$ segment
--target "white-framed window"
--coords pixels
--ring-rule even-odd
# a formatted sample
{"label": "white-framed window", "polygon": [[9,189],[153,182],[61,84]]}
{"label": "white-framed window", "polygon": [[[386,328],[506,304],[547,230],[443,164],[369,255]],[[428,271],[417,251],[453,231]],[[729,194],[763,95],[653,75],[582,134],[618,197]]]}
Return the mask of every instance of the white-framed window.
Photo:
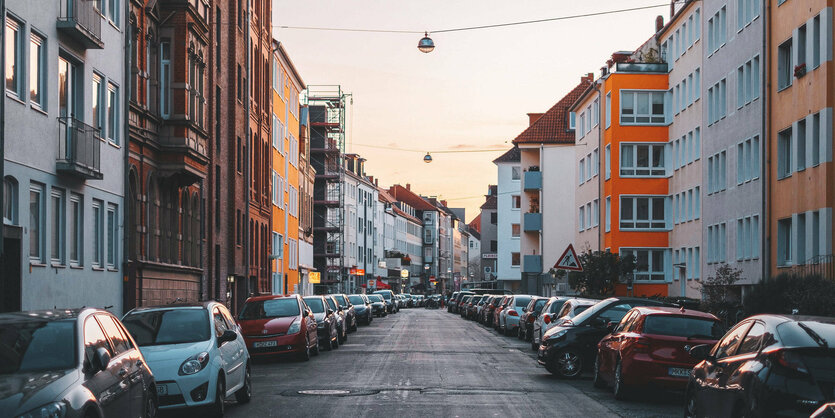
{"label": "white-framed window", "polygon": [[727,181],[726,179],[727,171],[726,151],[723,150],[708,158],[708,194],[715,193],[726,189]]}
{"label": "white-framed window", "polygon": [[708,247],[708,263],[718,263],[726,261],[726,245],[727,241],[726,228],[726,223],[723,222],[716,224],[707,227]]}
{"label": "white-framed window", "polygon": [[44,227],[44,186],[40,184],[32,183],[29,190],[29,248],[29,255],[31,260],[38,263],[44,262],[43,255]]}
{"label": "white-framed window", "polygon": [[584,112],[580,114],[579,123],[579,129],[577,130],[577,134],[578,138],[582,138],[584,137],[586,133],[585,123],[586,117],[585,112]]}
{"label": "white-framed window", "polygon": [[7,15],[6,19],[5,38],[6,47],[5,52],[5,64],[6,90],[21,99],[24,99],[23,86],[24,73],[23,62],[23,56],[24,46],[23,42],[24,24],[12,17]]}
{"label": "white-framed window", "polygon": [[97,129],[99,137],[104,138],[105,136],[105,107],[104,103],[106,102],[104,84],[104,78],[100,75],[96,73],[93,73],[92,80],[92,90],[91,95],[92,109],[92,126]]}
{"label": "white-framed window", "polygon": [[727,112],[727,106],[726,108],[727,101],[726,80],[722,79],[713,86],[708,89],[708,119],[711,125],[712,124],[717,122],[726,116]]}
{"label": "white-framed window", "polygon": [[519,166],[512,166],[511,168],[512,180],[520,180],[521,178],[521,167]]}
{"label": "white-framed window", "polygon": [[277,115],[272,114],[272,147],[278,151],[279,137],[279,121]]}
{"label": "white-framed window", "polygon": [[743,141],[737,144],[737,184],[741,184],[751,180],[759,178],[759,136],[754,136]]}
{"label": "white-framed window", "polygon": [[759,56],[758,55],[737,68],[737,108],[741,108],[759,97]]}
{"label": "white-framed window", "polygon": [[513,195],[511,196],[512,200],[512,209],[520,209],[521,205],[521,199],[519,195]]}
{"label": "white-framed window", "polygon": [[273,169],[271,173],[272,181],[272,204],[276,206],[278,206],[278,194],[279,180],[278,173],[274,170]]}
{"label": "white-framed window", "polygon": [[726,6],[723,6],[713,17],[708,20],[708,48],[711,54],[725,44],[727,37]]}
{"label": "white-framed window", "polygon": [[283,235],[279,234],[278,232],[272,231],[272,256],[279,259],[283,258],[284,254]]}
{"label": "white-framed window", "polygon": [[584,231],[586,223],[585,222],[585,205],[581,205],[578,209],[578,230],[580,231]]}
{"label": "white-framed window", "polygon": [[69,235],[67,240],[70,265],[79,266],[83,264],[84,221],[83,195],[72,193],[69,198],[68,213],[69,226],[68,231]]}
{"label": "white-framed window", "polygon": [[700,9],[696,9],[694,13],[694,41],[700,39],[700,30],[701,24]]}
{"label": "white-framed window", "polygon": [[700,69],[698,68],[694,71],[693,76],[693,92],[694,102],[700,98],[701,84]]}
{"label": "white-framed window", "polygon": [[595,170],[593,168],[593,160],[592,155],[590,152],[586,157],[586,179],[589,180],[593,177],[593,174]]}
{"label": "white-framed window", "polygon": [[779,219],[777,223],[777,266],[791,266],[793,263],[792,237],[793,233],[793,222],[792,218],[787,218],[783,219]]}
{"label": "white-framed window", "polygon": [[611,178],[611,145],[607,144],[605,147],[604,153],[604,157],[605,161],[604,160],[605,179],[608,179],[607,180]]}
{"label": "white-framed window", "polygon": [[590,229],[591,228],[593,224],[593,220],[592,203],[590,202],[585,205],[586,221],[585,227],[586,229]]}
{"label": "white-framed window", "polygon": [[667,254],[669,250],[661,248],[620,248],[620,257],[633,256],[635,260],[635,269],[633,273],[633,277],[634,281],[643,282],[654,282],[665,281],[667,276]]}
{"label": "white-framed window", "polygon": [[18,203],[18,183],[12,176],[5,176],[3,183],[3,224],[16,225],[18,221],[17,217],[18,209],[17,207]]}
{"label": "white-framed window", "polygon": [[32,30],[30,37],[30,45],[29,56],[30,60],[29,69],[29,78],[30,102],[35,106],[42,110],[46,110],[46,80],[47,76],[46,71],[46,38]]}
{"label": "white-framed window", "polygon": [[110,142],[118,145],[120,140],[120,134],[119,123],[120,119],[119,112],[120,112],[119,105],[119,87],[111,83],[108,83],[106,110],[107,118],[107,137]]}
{"label": "white-framed window", "polygon": [[576,113],[574,112],[570,112],[569,115],[569,130],[574,130],[576,126]]}
{"label": "white-framed window", "polygon": [[582,185],[585,181],[585,157],[584,157],[580,159],[578,166],[578,184]]}
{"label": "white-framed window", "polygon": [[592,127],[600,125],[599,124],[600,113],[599,104],[599,98],[596,98],[593,103],[592,106]]}
{"label": "white-framed window", "polygon": [[700,186],[696,186],[693,190],[693,208],[694,214],[693,219],[700,219],[701,198],[700,191]]}
{"label": "white-framed window", "polygon": [[666,176],[665,157],[665,149],[666,145],[662,143],[653,144],[649,143],[621,143],[620,168],[620,175],[623,177],[661,177]]}
{"label": "white-framed window", "polygon": [[789,177],[793,173],[792,162],[792,153],[793,149],[792,144],[792,129],[788,128],[778,133],[777,146],[777,158],[778,162],[777,166],[778,174],[778,179]]}
{"label": "white-framed window", "polygon": [[592,203],[591,220],[591,226],[595,226],[593,227],[599,226],[599,219],[600,215],[599,210],[600,210],[599,205],[599,199],[595,199]]}
{"label": "white-framed window", "polygon": [[92,245],[93,251],[92,258],[93,266],[100,268],[104,266],[104,238],[105,233],[104,218],[105,217],[104,210],[104,203],[100,200],[94,199],[92,204],[93,214],[93,241]]}
{"label": "white-framed window", "polygon": [[61,189],[52,188],[50,195],[49,209],[50,215],[49,225],[50,233],[50,259],[53,264],[64,264],[65,244],[65,232],[66,228],[65,219],[65,191]]}
{"label": "white-framed window", "polygon": [[611,91],[607,92],[605,100],[606,100],[605,127],[608,128],[611,126],[612,115],[611,106],[612,99],[611,98]]}
{"label": "white-framed window", "polygon": [[778,46],[777,57],[777,78],[778,90],[786,88],[792,85],[794,72],[793,65],[793,42],[792,38],[790,38]]}
{"label": "white-framed window", "polygon": [[607,232],[611,231],[611,196],[607,196],[605,200],[605,231]]}
{"label": "white-framed window", "polygon": [[620,113],[621,124],[646,125],[662,125],[666,123],[665,108],[665,91],[658,91],[621,90]]}
{"label": "white-framed window", "polygon": [[666,208],[667,196],[620,196],[620,230],[667,230]]}
{"label": "white-framed window", "polygon": [[116,268],[118,261],[118,248],[119,244],[118,223],[118,210],[116,204],[108,204],[107,207],[106,219],[107,235],[107,259],[106,259],[108,268],[112,269]]}
{"label": "white-framed window", "polygon": [[752,215],[737,219],[736,238],[737,247],[736,252],[736,259],[739,261],[759,258],[759,232],[758,215]]}

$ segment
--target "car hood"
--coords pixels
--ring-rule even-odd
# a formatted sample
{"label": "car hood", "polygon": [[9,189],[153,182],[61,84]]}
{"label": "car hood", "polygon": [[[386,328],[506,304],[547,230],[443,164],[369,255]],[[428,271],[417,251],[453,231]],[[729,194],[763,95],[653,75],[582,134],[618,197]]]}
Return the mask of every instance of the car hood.
{"label": "car hood", "polygon": [[355,312],[362,312],[366,310],[367,308],[367,306],[363,305],[362,306],[358,305],[354,305],[352,309],[354,309]]}
{"label": "car hood", "polygon": [[139,348],[153,374],[157,381],[175,379],[181,365],[187,358],[205,351],[211,353],[211,340],[190,343],[144,346]]}
{"label": "car hood", "polygon": [[575,327],[571,327],[559,325],[560,326],[554,326],[547,331],[543,336],[543,339],[546,339],[555,334],[563,330],[568,330],[573,328]]}
{"label": "car hood", "polygon": [[385,306],[384,305],[384,303],[382,302],[372,302],[372,306],[379,307]]}
{"label": "car hood", "polygon": [[17,416],[40,406],[62,399],[65,393],[74,383],[80,379],[80,372],[76,369],[55,371],[46,371],[5,375],[0,375],[0,409],[4,414],[8,413],[12,416]]}
{"label": "car hood", "polygon": [[271,334],[286,333],[293,322],[299,318],[298,316],[293,316],[289,317],[272,318],[268,319],[252,320],[239,321],[244,336],[258,336],[266,334]]}

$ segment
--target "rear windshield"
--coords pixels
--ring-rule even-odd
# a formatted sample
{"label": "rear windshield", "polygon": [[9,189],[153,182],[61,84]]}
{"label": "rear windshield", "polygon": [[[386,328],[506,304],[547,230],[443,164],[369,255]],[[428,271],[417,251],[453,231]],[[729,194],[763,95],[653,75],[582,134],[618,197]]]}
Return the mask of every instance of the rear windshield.
{"label": "rear windshield", "polygon": [[540,312],[544,306],[547,302],[547,299],[537,299],[533,308],[534,313],[535,312]]}
{"label": "rear windshield", "polygon": [[518,307],[525,307],[530,303],[531,297],[517,297],[515,301],[515,306]]}
{"label": "rear windshield", "polygon": [[365,303],[365,301],[359,296],[349,296],[348,298],[351,303],[351,304],[358,305],[364,305]]}
{"label": "rear windshield", "polygon": [[[821,344],[806,330],[799,326],[797,322],[792,321],[781,324],[777,326],[777,331],[783,344],[787,346],[816,347]],[[800,320],[805,326],[824,341],[830,347],[835,346],[835,324],[820,322],[812,320]]]}
{"label": "rear windshield", "polygon": [[313,313],[321,313],[326,312],[321,298],[305,298],[304,300]]}
{"label": "rear windshield", "polygon": [[650,315],[644,320],[643,333],[648,334],[693,338],[712,339],[718,339],[722,337],[723,333],[723,328],[720,322],[712,319],[691,317],[672,315]]}
{"label": "rear windshield", "polygon": [[239,320],[252,320],[283,317],[298,316],[300,313],[298,301],[294,298],[284,298],[280,299],[275,299],[249,302],[245,304],[239,316]]}
{"label": "rear windshield", "polygon": [[333,299],[334,298],[328,297],[327,296],[326,300],[331,310],[337,310],[337,308]]}
{"label": "rear windshield", "polygon": [[549,309],[549,313],[555,313],[559,312],[562,307],[565,303],[567,301],[563,300],[564,301],[557,300],[552,303]]}
{"label": "rear windshield", "polygon": [[382,302],[383,300],[382,296],[381,295],[373,294],[367,296],[371,302]]}
{"label": "rear windshield", "polygon": [[575,315],[575,316],[583,312],[592,306],[594,305],[580,305],[576,307],[575,307],[573,311],[573,315]]}
{"label": "rear windshield", "polygon": [[383,293],[377,293],[377,294],[382,296],[385,300],[391,300],[391,294],[387,292]]}
{"label": "rear windshield", "polygon": [[61,321],[28,321],[17,323],[6,323],[0,324],[0,375],[27,372],[70,369],[76,366],[75,320],[63,320]]}
{"label": "rear windshield", "polygon": [[187,343],[210,340],[210,326],[208,312],[202,309],[173,309],[135,312],[128,315],[122,320],[123,324],[133,336],[139,346],[174,344]]}

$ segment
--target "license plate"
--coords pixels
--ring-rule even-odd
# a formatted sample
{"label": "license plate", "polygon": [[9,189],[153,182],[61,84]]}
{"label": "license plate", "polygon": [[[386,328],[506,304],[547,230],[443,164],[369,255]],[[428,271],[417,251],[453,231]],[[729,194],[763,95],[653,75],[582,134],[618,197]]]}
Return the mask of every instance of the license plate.
{"label": "license plate", "polygon": [[254,342],[253,344],[253,348],[272,347],[276,347],[277,345],[277,341],[263,341],[259,342]]}
{"label": "license plate", "polygon": [[160,395],[164,396],[168,394],[168,390],[167,385],[161,384],[159,384],[156,386],[157,390],[157,394]]}
{"label": "license plate", "polygon": [[667,373],[671,376],[678,377],[689,377],[691,369],[679,368],[669,368]]}

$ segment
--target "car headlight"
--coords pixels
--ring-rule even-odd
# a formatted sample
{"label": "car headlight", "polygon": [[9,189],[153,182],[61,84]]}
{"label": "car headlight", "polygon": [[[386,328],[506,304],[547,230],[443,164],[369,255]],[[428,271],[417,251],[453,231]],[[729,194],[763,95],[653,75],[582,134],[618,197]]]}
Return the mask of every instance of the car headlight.
{"label": "car headlight", "polygon": [[199,372],[206,367],[209,361],[209,352],[202,352],[192,356],[187,359],[181,364],[178,374],[181,375],[190,375],[195,374]]}
{"label": "car headlight", "polygon": [[557,340],[561,338],[566,334],[568,330],[567,329],[563,329],[551,335],[544,338],[544,342],[549,341],[553,341]]}
{"label": "car headlight", "polygon": [[291,324],[287,332],[287,334],[294,334],[299,332],[300,331],[301,323],[301,318],[296,318]]}
{"label": "car headlight", "polygon": [[53,402],[28,411],[23,414],[18,416],[18,418],[63,418],[66,414],[67,408],[65,402]]}

